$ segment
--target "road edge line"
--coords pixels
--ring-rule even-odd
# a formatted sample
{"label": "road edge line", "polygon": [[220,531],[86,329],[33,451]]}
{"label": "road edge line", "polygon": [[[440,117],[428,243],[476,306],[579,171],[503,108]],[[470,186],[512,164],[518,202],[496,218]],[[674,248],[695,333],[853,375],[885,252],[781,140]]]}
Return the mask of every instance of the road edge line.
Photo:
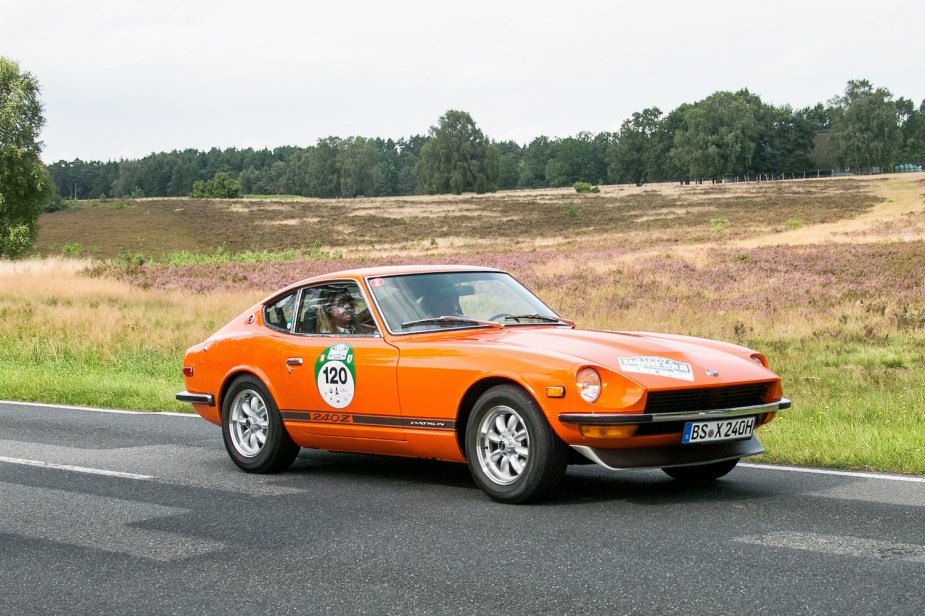
{"label": "road edge line", "polygon": [[28,402],[22,401],[0,400],[0,407],[5,406],[24,406],[50,408],[64,410],[75,410],[93,412],[116,414],[143,415],[168,416],[181,417],[190,417],[199,418],[199,415],[195,413],[184,413],[165,411],[149,411],[131,410],[113,409],[45,403]]}

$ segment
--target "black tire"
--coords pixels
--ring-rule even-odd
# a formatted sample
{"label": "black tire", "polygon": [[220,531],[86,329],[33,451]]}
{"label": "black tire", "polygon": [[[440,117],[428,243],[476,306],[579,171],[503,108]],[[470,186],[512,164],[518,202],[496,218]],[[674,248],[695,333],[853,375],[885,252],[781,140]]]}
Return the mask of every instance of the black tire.
{"label": "black tire", "polygon": [[568,460],[568,448],[553,431],[534,400],[521,388],[511,385],[500,385],[490,389],[479,397],[468,420],[465,438],[466,455],[471,474],[479,487],[493,500],[506,503],[524,503],[537,500],[550,493],[563,480]]}
{"label": "black tire", "polygon": [[699,482],[706,482],[714,480],[724,476],[733,470],[739,461],[739,459],[732,459],[713,463],[685,466],[664,468],[661,470],[674,479],[681,481],[694,483]]}
{"label": "black tire", "polygon": [[254,376],[246,375],[237,378],[231,385],[224,396],[222,407],[222,433],[225,446],[233,462],[244,471],[254,473],[271,473],[283,471],[290,466],[301,449],[294,443],[284,427],[277,405],[261,381]]}

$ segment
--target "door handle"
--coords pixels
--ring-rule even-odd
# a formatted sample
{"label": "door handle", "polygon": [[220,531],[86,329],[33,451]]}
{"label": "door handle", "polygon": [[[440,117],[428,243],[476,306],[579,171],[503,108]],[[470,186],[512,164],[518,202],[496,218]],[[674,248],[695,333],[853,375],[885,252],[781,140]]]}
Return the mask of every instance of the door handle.
{"label": "door handle", "polygon": [[286,364],[290,366],[300,366],[304,363],[302,358],[289,358],[286,360]]}

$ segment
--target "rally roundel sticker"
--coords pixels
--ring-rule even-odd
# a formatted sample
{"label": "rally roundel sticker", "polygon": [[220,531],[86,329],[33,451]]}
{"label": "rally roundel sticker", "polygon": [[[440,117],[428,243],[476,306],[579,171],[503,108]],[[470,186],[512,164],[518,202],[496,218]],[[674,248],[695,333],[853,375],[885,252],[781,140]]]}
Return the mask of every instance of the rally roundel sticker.
{"label": "rally roundel sticker", "polygon": [[351,403],[355,392],[355,375],[353,349],[347,344],[342,343],[329,347],[318,358],[315,365],[315,374],[318,391],[323,399],[331,406],[335,408],[345,408]]}

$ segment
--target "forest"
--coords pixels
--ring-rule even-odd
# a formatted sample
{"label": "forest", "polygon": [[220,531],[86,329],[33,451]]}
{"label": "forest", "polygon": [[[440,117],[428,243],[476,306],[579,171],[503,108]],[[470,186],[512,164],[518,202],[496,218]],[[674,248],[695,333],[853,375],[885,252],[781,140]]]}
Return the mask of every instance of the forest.
{"label": "forest", "polygon": [[450,110],[426,133],[397,138],[326,137],[309,146],[286,146],[270,149],[188,150],[154,153],[138,160],[100,161],[58,161],[48,165],[58,196],[48,209],[64,208],[67,200],[130,197],[236,197],[242,195],[296,195],[324,198],[340,198],[472,192],[570,186],[577,182],[601,184],[676,182],[881,172],[914,169],[925,161],[925,99],[918,105],[866,80],[851,80],[842,95],[803,109],[768,104],[747,90],[717,92],[700,101],[683,104],[666,114],[654,106],[632,114],[616,132],[584,132],[563,138],[540,136],[525,144],[489,139],[466,111]]}

